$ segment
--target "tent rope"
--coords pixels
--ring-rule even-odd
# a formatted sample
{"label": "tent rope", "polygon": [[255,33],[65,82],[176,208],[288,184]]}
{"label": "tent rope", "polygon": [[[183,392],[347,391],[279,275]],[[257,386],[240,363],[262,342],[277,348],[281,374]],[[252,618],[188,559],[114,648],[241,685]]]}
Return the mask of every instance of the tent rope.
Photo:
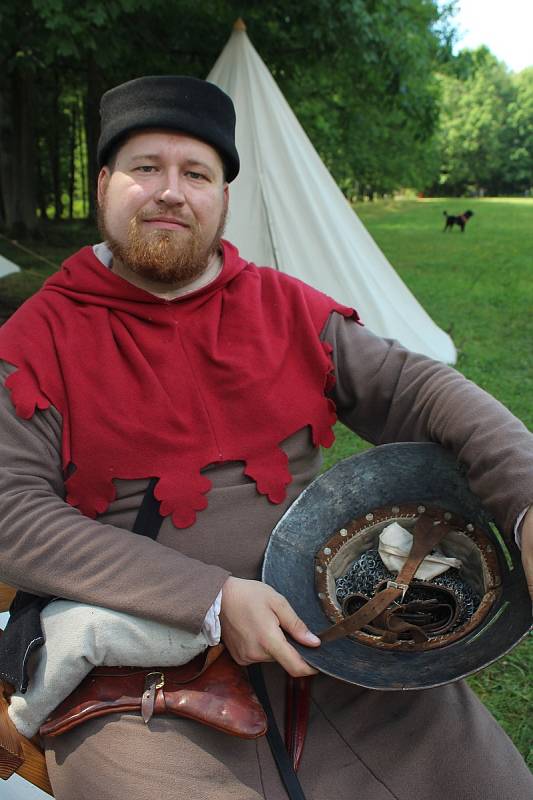
{"label": "tent rope", "polygon": [[57,270],[59,269],[59,265],[42,256],[23,245],[22,245],[16,240],[11,239],[0,233],[0,237],[14,246],[25,252],[35,258],[43,262]]}

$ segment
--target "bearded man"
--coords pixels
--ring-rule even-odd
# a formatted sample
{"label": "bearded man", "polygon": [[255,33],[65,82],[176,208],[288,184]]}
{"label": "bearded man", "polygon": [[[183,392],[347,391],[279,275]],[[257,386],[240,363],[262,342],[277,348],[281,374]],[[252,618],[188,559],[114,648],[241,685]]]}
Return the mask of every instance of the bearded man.
{"label": "bearded man", "polygon": [[[359,324],[356,313],[289,276],[244,262],[231,244],[221,239],[231,183],[240,168],[234,141],[235,114],[230,99],[215,86],[190,77],[146,77],[118,86],[103,96],[98,193],[103,244],[83,248],[1,329],[0,341],[2,363],[0,505],[2,512],[0,577],[7,582],[31,593],[91,604],[196,634],[205,629],[212,644],[220,638],[238,664],[262,663],[275,712],[281,720],[284,701],[283,670],[296,677],[315,673],[285,637],[315,648],[319,642],[280,595],[256,579],[271,529],[320,468],[319,446],[330,446],[335,415],[372,443],[433,440],[451,449],[467,468],[470,485],[509,537],[521,526],[525,566],[529,573],[533,536],[532,498],[533,436],[502,406],[450,368],[374,336]],[[437,800],[530,798],[533,779],[509,740],[463,683],[408,694],[374,692],[317,675],[313,683],[310,723],[299,776],[307,797],[376,800],[433,796]],[[146,726],[138,714],[124,713],[94,719],[44,743],[51,782],[58,800],[112,799],[281,800],[286,797],[266,741],[237,739],[187,719],[154,716]],[[164,520],[156,541],[131,532],[151,478]]]}

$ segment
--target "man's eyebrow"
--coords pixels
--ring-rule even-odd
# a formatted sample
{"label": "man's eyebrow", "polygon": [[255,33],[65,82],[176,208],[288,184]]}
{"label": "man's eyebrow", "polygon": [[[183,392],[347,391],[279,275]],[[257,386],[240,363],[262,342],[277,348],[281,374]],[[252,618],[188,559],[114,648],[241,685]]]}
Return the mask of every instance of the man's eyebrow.
{"label": "man's eyebrow", "polygon": [[[188,167],[197,166],[209,171],[210,173],[214,173],[214,168],[206,162],[201,159],[193,158],[189,158],[184,161],[184,165]],[[130,157],[129,163],[147,161],[159,161],[161,158],[160,154],[152,154],[149,153],[145,154],[138,154]]]}
{"label": "man's eyebrow", "polygon": [[212,166],[200,159],[192,158],[188,158],[184,163],[185,166],[198,166],[211,172],[215,172]]}
{"label": "man's eyebrow", "polygon": [[130,157],[130,162],[147,160],[151,160],[154,161],[159,159],[161,157],[157,154],[139,154],[134,156]]}

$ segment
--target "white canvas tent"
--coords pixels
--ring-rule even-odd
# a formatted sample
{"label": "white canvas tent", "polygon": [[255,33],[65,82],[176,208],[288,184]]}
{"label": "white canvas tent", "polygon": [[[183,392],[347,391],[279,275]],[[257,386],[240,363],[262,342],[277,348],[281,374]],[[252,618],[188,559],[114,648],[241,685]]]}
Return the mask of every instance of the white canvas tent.
{"label": "white canvas tent", "polygon": [[240,20],[207,78],[232,96],[237,112],[237,146],[241,160],[241,172],[230,188],[230,214],[226,232],[227,238],[238,246],[242,256],[260,265],[273,266],[314,286],[338,300],[356,308],[367,326],[377,334],[397,339],[408,348],[448,363],[455,363],[456,352],[451,338],[435,324],[401,280],[353,211],[320,158],[248,37]]}
{"label": "white canvas tent", "polygon": [[12,273],[20,271],[20,268],[12,262],[0,255],[0,278]]}

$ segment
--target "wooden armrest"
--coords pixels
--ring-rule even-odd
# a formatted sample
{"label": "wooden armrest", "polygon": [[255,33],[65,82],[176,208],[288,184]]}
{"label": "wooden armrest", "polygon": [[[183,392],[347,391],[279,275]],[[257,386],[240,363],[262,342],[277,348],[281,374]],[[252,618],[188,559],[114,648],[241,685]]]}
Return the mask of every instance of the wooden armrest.
{"label": "wooden armrest", "polygon": [[53,791],[49,781],[44,754],[33,740],[29,740],[20,735],[8,716],[8,703],[4,694],[2,685],[0,682],[0,778],[7,780],[12,774],[16,773],[48,794],[53,797]]}
{"label": "wooden armrest", "polygon": [[0,701],[0,777],[6,779],[19,769],[24,762],[24,756],[19,734],[9,718],[7,710],[8,704],[3,692]]}
{"label": "wooden armrest", "polygon": [[[2,682],[0,680],[0,779],[6,780],[16,773],[39,788],[46,793],[53,797],[53,791],[49,781],[44,753],[38,745],[36,740],[28,740],[18,732],[8,715],[8,703]],[[8,610],[15,595],[16,590],[4,583],[0,583],[0,612]]]}
{"label": "wooden armrest", "polygon": [[17,591],[5,583],[0,582],[0,612],[8,611],[12,601]]}

